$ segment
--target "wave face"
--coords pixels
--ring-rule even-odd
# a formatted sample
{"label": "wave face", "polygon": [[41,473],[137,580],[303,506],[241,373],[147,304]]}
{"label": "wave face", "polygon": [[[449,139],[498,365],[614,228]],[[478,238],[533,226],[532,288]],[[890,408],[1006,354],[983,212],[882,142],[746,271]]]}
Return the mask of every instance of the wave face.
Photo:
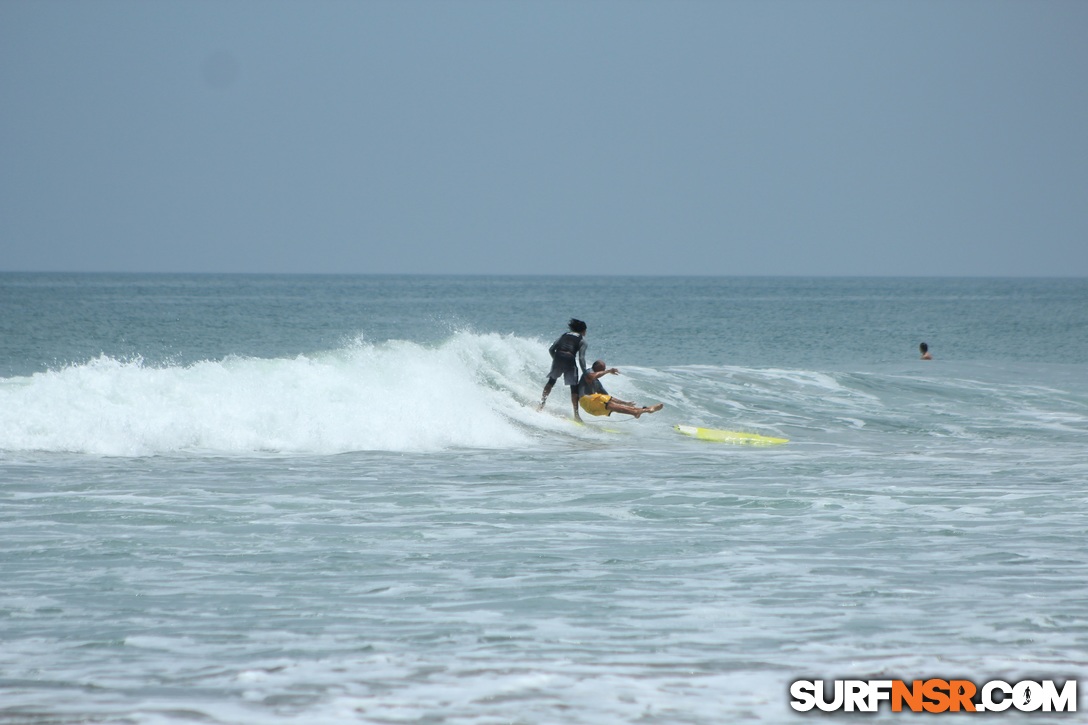
{"label": "wave face", "polygon": [[[0,379],[0,451],[81,453],[114,456],[141,456],[162,454],[237,455],[273,453],[324,455],[360,451],[421,452],[467,448],[512,449],[541,446],[552,440],[585,438],[601,432],[570,427],[566,387],[557,385],[544,416],[535,410],[548,362],[545,343],[538,339],[461,331],[431,345],[401,340],[373,343],[357,339],[334,351],[284,358],[234,356],[182,365],[157,365],[105,356],[24,377]],[[624,367],[620,376],[605,380],[610,392],[643,403],[663,401],[667,408],[647,425],[618,426],[632,419],[615,415],[605,424],[626,434],[625,442],[644,448],[663,445],[671,424],[683,423],[787,437],[796,445],[821,444],[893,451],[948,444],[979,446],[1058,442],[1083,436],[1088,424],[1083,389],[1055,366],[1049,383],[1021,380],[1015,367],[953,366],[877,369],[862,372],[761,369],[730,366]]]}
{"label": "wave face", "polygon": [[539,342],[490,334],[457,333],[436,347],[398,340],[374,345],[359,341],[326,353],[283,359],[234,357],[179,366],[151,366],[139,359],[122,360],[107,356],[34,375],[0,380],[0,449],[133,456],[183,452],[247,453],[272,452],[326,454],[362,450],[421,451],[458,447],[506,448],[524,445],[529,439],[519,420],[531,419],[527,401],[538,392],[546,355]]}

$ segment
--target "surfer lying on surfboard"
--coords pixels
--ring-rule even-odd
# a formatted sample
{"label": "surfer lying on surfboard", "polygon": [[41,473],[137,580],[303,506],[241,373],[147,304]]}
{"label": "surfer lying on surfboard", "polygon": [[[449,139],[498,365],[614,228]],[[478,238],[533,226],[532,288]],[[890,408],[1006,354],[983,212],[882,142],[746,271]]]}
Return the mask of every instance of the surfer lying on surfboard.
{"label": "surfer lying on surfboard", "polygon": [[584,371],[579,388],[579,404],[584,411],[595,416],[609,416],[613,412],[628,414],[638,418],[645,413],[654,413],[665,407],[660,403],[647,407],[641,407],[630,401],[621,400],[608,394],[600,382],[600,378],[607,374],[620,374],[617,368],[607,368],[603,360],[598,360],[593,363],[591,370]]}

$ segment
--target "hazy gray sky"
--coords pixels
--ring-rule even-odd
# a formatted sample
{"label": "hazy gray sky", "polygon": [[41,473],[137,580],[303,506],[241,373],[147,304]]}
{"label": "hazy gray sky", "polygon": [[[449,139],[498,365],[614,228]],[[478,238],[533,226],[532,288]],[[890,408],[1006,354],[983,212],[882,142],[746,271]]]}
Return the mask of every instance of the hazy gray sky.
{"label": "hazy gray sky", "polygon": [[0,0],[0,270],[413,273],[945,275],[1088,275],[1088,2],[973,0],[544,1],[114,0]]}

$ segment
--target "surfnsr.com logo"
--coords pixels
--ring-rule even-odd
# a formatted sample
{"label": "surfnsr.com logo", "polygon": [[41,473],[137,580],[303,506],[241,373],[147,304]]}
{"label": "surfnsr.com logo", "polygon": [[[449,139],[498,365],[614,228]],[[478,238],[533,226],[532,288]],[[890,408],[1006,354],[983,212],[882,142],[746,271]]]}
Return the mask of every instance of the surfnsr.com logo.
{"label": "surfnsr.com logo", "polygon": [[924,680],[834,680],[833,684],[820,680],[796,680],[790,686],[791,708],[804,713],[816,709],[825,712],[877,712],[882,703],[888,703],[892,712],[902,711],[935,713],[956,712],[1002,712],[1011,709],[1022,712],[1075,712],[1077,708],[1077,681],[1069,679],[1060,686],[1053,680],[1026,680],[1014,683],[997,680],[986,682],[980,687],[968,680],[931,678]]}

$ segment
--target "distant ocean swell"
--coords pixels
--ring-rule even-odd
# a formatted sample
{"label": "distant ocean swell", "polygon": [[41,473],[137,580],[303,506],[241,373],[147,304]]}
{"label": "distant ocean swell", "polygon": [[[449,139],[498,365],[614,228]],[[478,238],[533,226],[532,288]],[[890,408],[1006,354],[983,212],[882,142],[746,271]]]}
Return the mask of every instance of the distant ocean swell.
{"label": "distant ocean swell", "polygon": [[[328,454],[356,451],[434,451],[455,448],[525,448],[562,436],[593,435],[566,424],[570,403],[565,390],[556,389],[543,416],[534,410],[548,365],[544,342],[515,336],[458,332],[434,346],[396,340],[375,345],[358,339],[326,353],[278,359],[233,356],[181,366],[157,366],[105,356],[30,376],[0,379],[0,451],[85,453],[112,456],[291,453]],[[1088,403],[1084,391],[1036,382],[1028,384],[997,368],[982,378],[948,374],[949,368],[935,364],[910,371],[834,372],[701,365],[660,368],[630,367],[605,382],[614,393],[641,401],[667,403],[664,413],[623,429],[651,445],[671,423],[680,422],[781,435],[798,442],[867,446],[873,438],[890,436],[894,448],[936,444],[942,438],[981,445],[1081,439],[1088,430]]]}

